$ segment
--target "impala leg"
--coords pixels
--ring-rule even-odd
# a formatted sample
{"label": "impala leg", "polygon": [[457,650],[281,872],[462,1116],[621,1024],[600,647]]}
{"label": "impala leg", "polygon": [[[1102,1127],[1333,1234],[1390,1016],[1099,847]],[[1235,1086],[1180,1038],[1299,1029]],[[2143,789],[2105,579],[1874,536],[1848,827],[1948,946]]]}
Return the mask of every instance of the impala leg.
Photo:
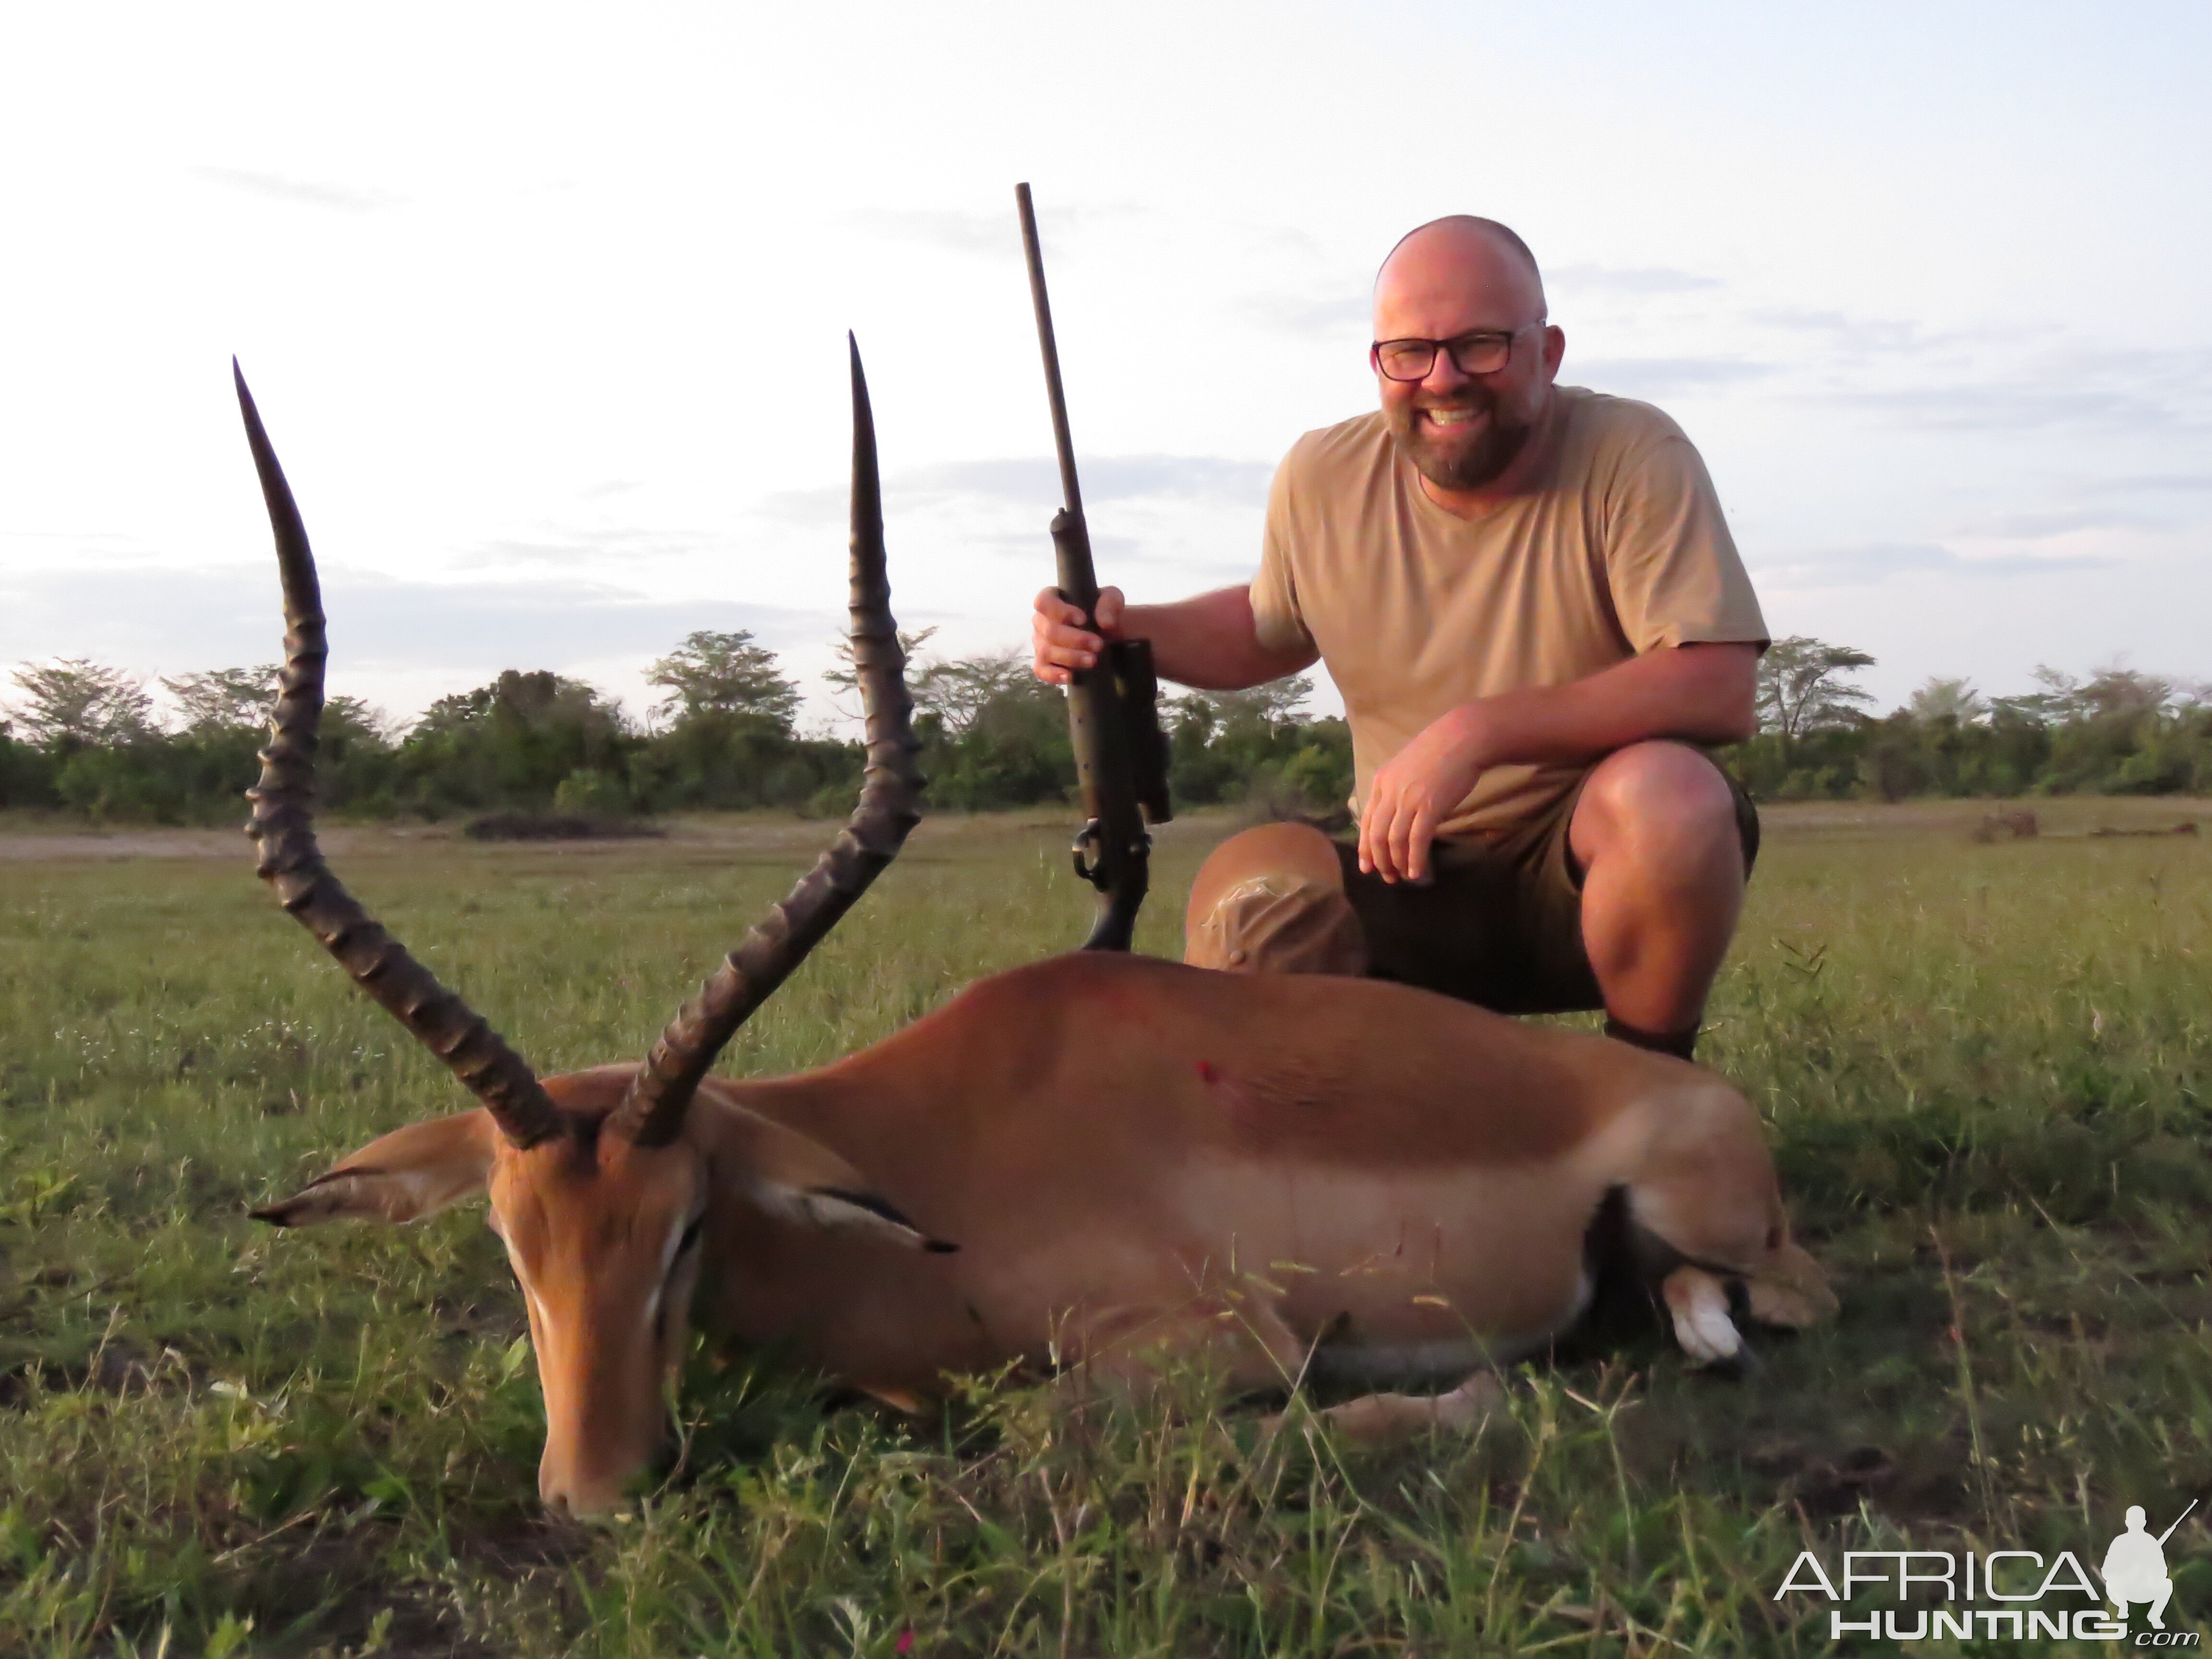
{"label": "impala leg", "polygon": [[[1358,1397],[1311,1413],[1351,1443],[1368,1448],[1395,1445],[1440,1431],[1463,1431],[1478,1427],[1505,1402],[1505,1389],[1495,1371],[1486,1369],[1473,1373],[1452,1391],[1434,1396],[1380,1392]],[[1263,1431],[1271,1437],[1285,1425],[1288,1413],[1275,1413],[1264,1420]]]}
{"label": "impala leg", "polygon": [[1304,1356],[1304,1346],[1273,1309],[1248,1297],[1230,1298],[1207,1296],[1193,1298],[1168,1309],[1122,1307],[1091,1311],[1062,1330],[1063,1347],[1079,1358],[1055,1386],[1066,1397],[1084,1398],[1104,1390],[1126,1397],[1149,1397],[1158,1394],[1171,1373],[1194,1363],[1211,1368],[1226,1395],[1287,1389],[1297,1382]]}
{"label": "impala leg", "polygon": [[1675,1335],[1686,1352],[1700,1364],[1713,1364],[1735,1359],[1743,1352],[1743,1342],[1729,1314],[1727,1286],[1722,1279],[1700,1268],[1684,1265],[1668,1274],[1662,1283],[1662,1295],[1672,1316]]}

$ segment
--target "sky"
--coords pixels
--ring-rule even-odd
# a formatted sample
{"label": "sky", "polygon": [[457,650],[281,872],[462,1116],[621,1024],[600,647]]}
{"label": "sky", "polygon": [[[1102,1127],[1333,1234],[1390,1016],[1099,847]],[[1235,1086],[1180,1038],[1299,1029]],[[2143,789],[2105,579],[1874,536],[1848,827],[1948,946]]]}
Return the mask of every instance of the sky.
{"label": "sky", "polygon": [[647,708],[647,666],[693,629],[751,629],[815,696],[843,616],[847,329],[864,350],[879,427],[896,609],[949,655],[1016,644],[1049,570],[1056,474],[1012,196],[1027,179],[1039,204],[1073,428],[1102,579],[1155,600],[1249,577],[1272,468],[1298,434],[1372,408],[1367,307],[1374,266],[1405,228],[1449,211],[1504,219],[1534,247],[1568,349],[1561,380],[1658,403],[1705,455],[1775,634],[1810,634],[1874,653],[1866,683],[1886,707],[1938,673],[2015,692],[2039,663],[2212,678],[2212,9],[2195,3],[1748,5],[1182,4],[11,8],[1,24],[0,664],[84,656],[149,677],[274,659],[281,631],[270,544],[228,379],[234,353],[248,375],[315,540],[331,619],[331,685],[404,717],[509,667],[557,669]]}

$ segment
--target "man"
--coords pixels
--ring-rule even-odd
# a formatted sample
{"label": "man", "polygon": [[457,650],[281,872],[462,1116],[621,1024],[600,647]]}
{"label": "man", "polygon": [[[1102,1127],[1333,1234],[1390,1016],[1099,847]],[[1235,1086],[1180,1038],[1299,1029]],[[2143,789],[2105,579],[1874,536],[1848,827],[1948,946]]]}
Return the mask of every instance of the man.
{"label": "man", "polygon": [[[1148,637],[1162,677],[1204,690],[1246,688],[1324,662],[1343,694],[1354,743],[1358,838],[1340,845],[1302,825],[1267,825],[1224,842],[1194,883],[1185,958],[1234,970],[1374,972],[1516,1013],[1603,1007],[1615,1036],[1688,1058],[1708,993],[1735,927],[1758,830],[1749,804],[1698,745],[1736,741],[1753,731],[1756,660],[1768,634],[1702,461],[1671,419],[1647,405],[1555,385],[1565,340],[1547,313],[1536,262],[1514,232],[1490,220],[1456,216],[1420,227],[1399,243],[1377,275],[1371,353],[1381,410],[1304,436],[1278,470],[1255,580],[1165,605],[1126,605],[1118,589],[1102,590],[1097,620],[1107,637]],[[1035,602],[1035,672],[1054,684],[1092,661],[1102,641],[1049,589]]]}
{"label": "man", "polygon": [[2172,1594],[2172,1585],[2166,1573],[2161,1540],[2148,1534],[2146,1512],[2142,1506],[2130,1506],[2125,1512],[2126,1530],[2112,1541],[2100,1572],[2107,1584],[2107,1596],[2116,1608],[2116,1618],[2124,1622],[2128,1619],[2130,1603],[2148,1604],[2149,1622],[2155,1629],[2165,1629],[2162,1613]]}

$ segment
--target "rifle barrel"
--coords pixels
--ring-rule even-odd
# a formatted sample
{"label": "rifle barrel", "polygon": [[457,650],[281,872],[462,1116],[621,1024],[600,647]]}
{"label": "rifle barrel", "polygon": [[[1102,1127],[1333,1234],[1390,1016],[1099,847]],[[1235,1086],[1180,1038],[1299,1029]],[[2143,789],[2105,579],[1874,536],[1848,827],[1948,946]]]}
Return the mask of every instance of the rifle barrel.
{"label": "rifle barrel", "polygon": [[[1071,515],[1080,516],[1082,507],[1054,332],[1042,263],[1040,238],[1029,184],[1017,184],[1016,192],[1032,298],[1042,353],[1065,507]],[[1089,607],[1091,601],[1073,594],[1071,599]]]}
{"label": "rifle barrel", "polygon": [[2169,1528],[2160,1534],[2158,1540],[2161,1547],[2196,1506],[2199,1500],[2192,1498],[2189,1505]]}

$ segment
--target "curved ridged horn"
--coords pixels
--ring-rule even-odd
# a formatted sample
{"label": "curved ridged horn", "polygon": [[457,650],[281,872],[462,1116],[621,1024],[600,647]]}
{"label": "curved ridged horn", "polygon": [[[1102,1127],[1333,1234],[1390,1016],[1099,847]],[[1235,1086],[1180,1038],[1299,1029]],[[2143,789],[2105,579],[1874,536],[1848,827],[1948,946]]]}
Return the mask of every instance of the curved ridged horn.
{"label": "curved ridged horn", "polygon": [[526,1062],[364,911],[332,875],[322,858],[313,831],[313,775],[327,649],[319,581],[304,525],[234,358],[236,391],[275,536],[286,615],[285,662],[258,783],[247,795],[254,805],[247,832],[257,842],[257,873],[271,885],[283,908],[310,931],[362,988],[434,1052],[485,1105],[508,1140],[524,1149],[562,1132],[560,1114]]}
{"label": "curved ridged horn", "polygon": [[903,678],[904,658],[890,606],[878,475],[872,413],[857,344],[849,335],[854,418],[849,610],[855,672],[864,698],[866,739],[866,768],[859,804],[847,823],[810,872],[746,934],[665,1030],[607,1125],[610,1131],[647,1146],[665,1145],[680,1133],[685,1111],[700,1082],[739,1026],[782,982],[892,860],[916,821],[922,779],[915,765],[911,702]]}

